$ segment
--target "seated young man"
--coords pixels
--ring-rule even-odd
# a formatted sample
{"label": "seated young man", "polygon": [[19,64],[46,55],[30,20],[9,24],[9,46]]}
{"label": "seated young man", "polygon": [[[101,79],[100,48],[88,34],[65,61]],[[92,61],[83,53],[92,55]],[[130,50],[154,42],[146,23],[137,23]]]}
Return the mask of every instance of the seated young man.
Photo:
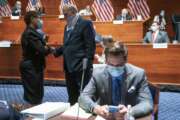
{"label": "seated young man", "polygon": [[[127,49],[125,45],[119,42],[113,42],[110,46],[105,49],[106,66],[98,67],[93,70],[93,74],[91,79],[90,81],[84,89],[79,98],[79,103],[80,105],[85,111],[94,113],[95,114],[99,115],[105,118],[113,117],[116,119],[124,119],[124,117],[127,112],[127,105],[131,105],[132,107],[130,112],[132,116],[136,118],[145,116],[151,113],[153,109],[153,105],[152,98],[148,85],[147,80],[147,78],[143,69],[128,63],[127,62],[127,57],[128,53]],[[108,111],[108,105],[118,106],[118,112],[116,112],[112,114]]]}
{"label": "seated young man", "polygon": [[143,40],[143,43],[169,43],[169,38],[167,32],[160,30],[160,24],[157,22],[153,22],[151,26],[150,31],[147,32]]}

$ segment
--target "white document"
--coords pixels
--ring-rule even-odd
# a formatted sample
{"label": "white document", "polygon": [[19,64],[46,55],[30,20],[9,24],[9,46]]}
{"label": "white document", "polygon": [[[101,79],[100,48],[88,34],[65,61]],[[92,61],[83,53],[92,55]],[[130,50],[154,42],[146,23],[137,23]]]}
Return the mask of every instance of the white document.
{"label": "white document", "polygon": [[70,107],[70,104],[69,103],[59,102],[46,102],[44,103],[43,103],[39,105],[33,107],[22,111],[20,112],[24,115],[22,116],[30,116],[34,118],[33,120],[47,120],[47,119],[56,115],[63,112]]}
{"label": "white document", "polygon": [[94,68],[104,67],[107,65],[105,64],[93,64],[93,68],[96,69]]}
{"label": "white document", "polygon": [[123,21],[121,20],[113,20],[113,24],[123,24]]}
{"label": "white document", "polygon": [[64,19],[64,15],[59,15],[58,18],[60,19]]}
{"label": "white document", "polygon": [[18,16],[12,16],[11,14],[11,18],[10,16],[11,20],[19,20],[21,18]]}
{"label": "white document", "polygon": [[[85,112],[82,108],[79,107],[78,103],[77,103],[71,107],[63,113],[62,112],[62,116],[66,116],[75,117],[79,116],[79,118],[86,119],[90,117],[91,116],[93,115],[90,113]],[[79,108],[79,115],[78,112],[78,106]]]}
{"label": "white document", "polygon": [[107,120],[102,117],[98,115],[95,119],[96,120]]}
{"label": "white document", "polygon": [[10,47],[12,43],[13,42],[9,41],[3,40],[4,41],[0,41],[0,47]]}
{"label": "white document", "polygon": [[168,43],[153,43],[153,48],[157,49],[160,48],[168,48]]}

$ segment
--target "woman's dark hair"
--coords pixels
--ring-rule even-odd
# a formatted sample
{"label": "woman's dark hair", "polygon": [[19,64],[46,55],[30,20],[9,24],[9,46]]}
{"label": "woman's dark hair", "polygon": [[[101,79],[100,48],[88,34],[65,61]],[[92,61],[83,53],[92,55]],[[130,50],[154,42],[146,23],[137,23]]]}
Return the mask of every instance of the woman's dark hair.
{"label": "woman's dark hair", "polygon": [[27,26],[29,26],[34,18],[35,18],[39,17],[36,11],[29,11],[29,13],[28,11],[24,17],[24,21]]}

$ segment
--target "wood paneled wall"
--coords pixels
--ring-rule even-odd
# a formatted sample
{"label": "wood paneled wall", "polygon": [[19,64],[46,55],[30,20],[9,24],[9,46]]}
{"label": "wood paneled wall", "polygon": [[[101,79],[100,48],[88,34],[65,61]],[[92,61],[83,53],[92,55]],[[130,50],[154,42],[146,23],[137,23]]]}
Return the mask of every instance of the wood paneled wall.
{"label": "wood paneled wall", "polygon": [[[166,11],[167,17],[168,26],[167,27],[168,32],[171,37],[174,35],[172,28],[171,21],[171,15],[174,13],[179,13],[180,15],[180,0],[148,0],[148,4],[150,8],[151,12],[151,16],[153,17],[154,15],[159,14],[160,10],[163,9]],[[59,14],[58,7],[60,3],[60,0],[41,0],[44,7],[45,7],[45,11],[47,15],[55,15]],[[120,13],[121,9],[127,6],[127,4],[128,0],[111,0],[112,2],[112,4],[115,10],[115,16]],[[86,5],[91,5],[93,2],[93,0],[75,0],[76,3],[79,10],[83,8],[85,8]],[[23,6],[23,15],[25,12],[25,8],[27,5],[28,0],[19,0],[22,2]],[[13,6],[16,0],[8,0],[11,6]]]}

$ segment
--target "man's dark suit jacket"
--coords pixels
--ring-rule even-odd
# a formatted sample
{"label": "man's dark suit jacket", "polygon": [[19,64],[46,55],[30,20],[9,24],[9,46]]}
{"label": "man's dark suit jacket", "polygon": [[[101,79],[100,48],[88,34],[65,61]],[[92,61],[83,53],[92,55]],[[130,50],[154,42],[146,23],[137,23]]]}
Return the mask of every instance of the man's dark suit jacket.
{"label": "man's dark suit jacket", "polygon": [[64,60],[64,67],[65,71],[71,73],[71,72],[80,71],[82,70],[82,62],[83,58],[87,58],[88,60],[88,65],[87,63],[88,68],[92,68],[93,58],[94,60],[95,46],[95,32],[93,28],[92,22],[88,20],[85,20],[80,17],[79,17],[77,22],[73,29],[68,36],[66,30],[67,26],[65,27],[64,34],[64,44],[58,48],[56,50],[56,56],[63,54]]}
{"label": "man's dark suit jacket", "polygon": [[[116,17],[116,20],[122,20],[123,16],[122,18],[122,15],[120,15]],[[132,20],[132,17],[129,15],[127,15],[125,20]]]}
{"label": "man's dark suit jacket", "polygon": [[17,10],[17,7],[13,7],[12,12],[12,16],[20,16],[20,12],[17,12],[18,8]]}

